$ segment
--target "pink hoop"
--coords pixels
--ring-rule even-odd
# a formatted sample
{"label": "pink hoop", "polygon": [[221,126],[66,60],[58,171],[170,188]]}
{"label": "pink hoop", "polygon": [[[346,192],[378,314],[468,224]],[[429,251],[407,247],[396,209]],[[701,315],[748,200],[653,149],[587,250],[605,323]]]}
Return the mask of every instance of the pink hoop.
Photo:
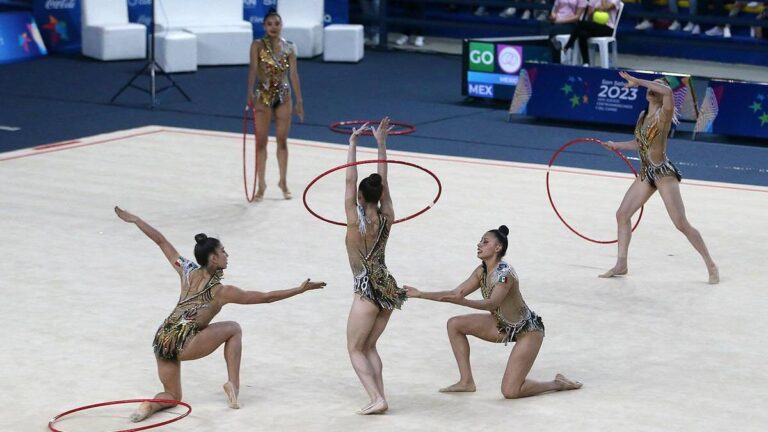
{"label": "pink hoop", "polygon": [[322,221],[341,226],[347,226],[347,223],[331,220],[319,215],[310,208],[307,202],[307,195],[310,188],[318,181],[325,176],[333,172],[352,166],[382,162],[387,163],[405,165],[420,169],[430,175],[436,182],[438,186],[438,191],[436,196],[430,204],[419,211],[411,215],[394,221],[393,224],[404,222],[414,218],[422,214],[430,209],[436,204],[440,197],[442,192],[442,186],[438,177],[431,171],[418,165],[409,162],[394,160],[364,160],[345,164],[328,170],[319,175],[312,180],[305,189],[303,195],[303,202],[306,209],[314,216]]}
{"label": "pink hoop", "polygon": [[[243,114],[243,176],[245,195],[246,199],[250,204],[254,201],[256,192],[257,178],[257,165],[258,151],[256,131],[256,125],[255,112],[252,104],[245,107]],[[252,114],[252,120],[254,132],[254,153],[253,182],[252,191],[249,195],[248,188],[246,158],[246,148],[248,127],[248,114],[249,110]]]}
{"label": "pink hoop", "polygon": [[181,405],[187,408],[187,412],[182,414],[175,418],[165,421],[145,426],[134,428],[120,430],[115,432],[135,432],[154,428],[172,423],[178,421],[187,416],[192,412],[192,407],[186,403],[181,401],[161,399],[133,399],[129,400],[122,400],[105,402],[84,406],[69,410],[57,415],[49,421],[48,426],[52,432],[63,432],[52,425],[63,417],[73,413],[90,409],[106,406],[119,404],[138,403],[144,402],[172,404]]}
{"label": "pink hoop", "polygon": [[[550,190],[550,169],[560,153],[572,145],[582,142],[588,142],[600,144],[602,145],[602,141],[590,138],[579,138],[571,141],[560,147],[550,159],[546,176],[546,187],[550,205],[562,223],[571,231],[578,236],[588,241],[600,244],[610,244],[617,243],[618,239],[609,241],[593,239],[582,234],[568,224],[558,211],[554,203]],[[613,152],[619,156],[627,165],[636,178],[638,174],[629,160],[620,152],[614,149]],[[641,206],[638,219],[632,228],[633,233],[639,224],[643,214],[644,206]]]}
{"label": "pink hoop", "polygon": [[[332,123],[329,127],[332,131],[343,134],[351,134],[353,130],[345,128],[345,126],[361,126],[367,123],[374,125],[379,123],[379,120],[350,120],[348,121],[341,121]],[[389,125],[404,128],[400,130],[395,129],[389,132],[389,135],[404,135],[412,133],[416,131],[416,126],[411,124],[395,121],[391,121]],[[372,132],[369,130],[365,130],[360,134],[362,135],[372,136]]]}

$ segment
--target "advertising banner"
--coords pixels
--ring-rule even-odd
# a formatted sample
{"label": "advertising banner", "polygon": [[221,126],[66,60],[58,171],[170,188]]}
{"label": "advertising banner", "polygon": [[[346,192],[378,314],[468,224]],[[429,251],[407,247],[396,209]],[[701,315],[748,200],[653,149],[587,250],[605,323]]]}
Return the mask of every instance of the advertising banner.
{"label": "advertising banner", "polygon": [[712,80],[709,84],[700,109],[700,117],[696,124],[695,131],[709,133],[762,138],[768,138],[768,84],[743,82]]}
{"label": "advertising banner", "polygon": [[15,62],[47,55],[47,51],[42,38],[31,13],[22,11],[20,12],[14,12],[0,13],[0,64]]}
{"label": "advertising banner", "polygon": [[33,0],[33,13],[46,46],[50,52],[60,52],[75,53],[81,51],[81,5],[79,0]]}

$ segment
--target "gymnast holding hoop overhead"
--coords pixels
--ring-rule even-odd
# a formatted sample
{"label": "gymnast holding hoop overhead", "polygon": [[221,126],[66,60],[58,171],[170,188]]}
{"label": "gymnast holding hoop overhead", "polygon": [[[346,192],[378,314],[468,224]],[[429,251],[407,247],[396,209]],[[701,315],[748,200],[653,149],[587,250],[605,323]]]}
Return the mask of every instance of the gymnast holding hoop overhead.
{"label": "gymnast holding hoop overhead", "polygon": [[[285,299],[310,290],[319,289],[325,286],[325,282],[312,282],[308,278],[297,288],[268,292],[246,291],[231,285],[222,285],[223,270],[227,269],[228,255],[220,241],[200,233],[195,236],[196,243],[194,253],[197,263],[180,256],[175,248],[161,233],[138,217],[116,206],[114,211],[121,220],[134,224],[148,237],[156,243],[181,278],[181,288],[179,301],[174,309],[157,330],[153,343],[159,377],[164,389],[152,399],[182,401],[182,391],[180,375],[182,361],[195,360],[208,356],[223,344],[228,376],[228,381],[223,385],[230,409],[238,409],[239,377],[242,343],[242,332],[238,323],[233,321],[209,323],[226,303],[247,304],[269,303]],[[176,406],[169,403],[143,402],[129,418],[134,422],[142,421],[158,411]]]}
{"label": "gymnast holding hoop overhead", "polygon": [[264,19],[265,37],[252,42],[250,50],[250,63],[248,76],[247,103],[254,111],[257,146],[256,156],[258,181],[258,187],[253,201],[262,201],[266,188],[265,173],[267,154],[268,133],[272,118],[275,117],[278,165],[280,178],[278,185],[285,199],[291,199],[292,195],[287,185],[288,152],[287,139],[291,124],[293,109],[291,94],[291,84],[296,97],[295,114],[304,122],[304,111],[300,80],[298,75],[295,44],[286,40],[281,37],[282,19],[274,8],[270,8]]}
{"label": "gymnast holding hoop overhead", "polygon": [[[530,309],[522,297],[516,272],[503,258],[508,248],[508,228],[504,225],[485,232],[477,246],[477,256],[482,263],[474,269],[467,280],[451,291],[433,292],[423,292],[416,288],[405,285],[408,297],[453,303],[486,312],[451,317],[447,323],[448,336],[460,373],[459,382],[439,390],[442,392],[474,392],[476,388],[470,364],[470,349],[468,335],[493,343],[516,343],[509,356],[506,369],[501,382],[501,392],[506,399],[522,398],[553,391],[574,390],[582,387],[581,383],[572,381],[558,373],[554,380],[545,382],[529,380],[527,376],[533,365],[543,342],[545,329],[542,318]],[[479,288],[484,300],[472,300],[465,297]]]}
{"label": "gymnast holding hoop overhead", "polygon": [[[385,248],[395,216],[387,178],[387,162],[378,162],[377,172],[363,179],[358,186],[357,165],[346,167],[345,209],[347,224],[347,230],[345,242],[350,265],[354,278],[354,296],[347,324],[347,345],[352,365],[370,398],[370,403],[356,413],[364,415],[384,413],[388,408],[384,391],[382,373],[382,362],[376,347],[377,340],[383,332],[394,309],[399,309],[406,299],[406,290],[397,286],[385,263]],[[384,117],[377,128],[371,128],[378,145],[378,160],[386,160],[386,138],[391,127],[389,117]],[[366,124],[352,132],[349,139],[348,163],[355,163],[358,137],[369,126]]]}
{"label": "gymnast holding hoop overhead", "polygon": [[627,260],[629,244],[632,236],[631,217],[658,190],[670,217],[676,228],[683,233],[691,244],[702,257],[708,269],[710,285],[719,283],[719,271],[709,252],[699,231],[692,226],[687,219],[679,185],[681,175],[678,169],[668,158],[666,153],[669,132],[673,122],[677,123],[673,92],[663,77],[653,81],[643,80],[632,76],[621,70],[618,74],[627,81],[626,87],[645,87],[647,91],[648,108],[641,113],[637,122],[632,140],[618,143],[610,141],[603,142],[603,146],[611,150],[638,150],[641,163],[640,175],[634,181],[626,193],[616,213],[618,229],[618,252],[615,266],[598,277],[605,278],[627,274],[628,270]]}

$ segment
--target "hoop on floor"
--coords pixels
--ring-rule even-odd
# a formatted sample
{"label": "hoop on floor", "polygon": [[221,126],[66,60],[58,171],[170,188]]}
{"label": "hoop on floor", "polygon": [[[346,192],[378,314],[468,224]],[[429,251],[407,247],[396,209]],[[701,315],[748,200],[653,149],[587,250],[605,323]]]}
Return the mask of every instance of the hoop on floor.
{"label": "hoop on floor", "polygon": [[[343,134],[352,134],[352,127],[359,127],[367,123],[374,124],[378,124],[380,120],[350,120],[348,121],[341,121],[330,124],[329,127],[332,131]],[[394,121],[390,121],[390,125],[395,128],[389,132],[389,135],[404,135],[412,133],[416,131],[416,126],[411,124]],[[360,134],[370,136],[373,133],[369,130],[365,130]]]}
{"label": "hoop on floor", "polygon": [[[557,216],[564,225],[572,232],[578,236],[588,241],[600,244],[610,244],[617,243],[618,239],[608,241],[606,240],[599,240],[593,239],[582,234],[568,224],[559,212],[552,197],[550,189],[550,169],[560,153],[569,147],[575,144],[584,142],[595,143],[602,145],[602,141],[590,138],[579,138],[568,142],[559,148],[550,159],[546,175],[546,183],[547,195],[551,206]],[[626,164],[634,175],[637,177],[638,173],[627,158],[620,152],[614,149],[613,152],[619,156]],[[631,230],[634,232],[643,216],[644,206],[641,206],[639,216]]]}
{"label": "hoop on floor", "polygon": [[314,216],[322,221],[341,226],[347,226],[347,223],[328,219],[320,215],[311,209],[307,202],[307,195],[310,188],[318,181],[322,178],[331,173],[351,166],[355,166],[364,164],[379,163],[387,163],[405,165],[419,169],[430,175],[436,182],[438,187],[438,191],[432,202],[427,206],[415,213],[411,215],[394,221],[393,224],[404,222],[414,218],[422,214],[430,209],[436,204],[440,197],[442,192],[442,185],[438,177],[431,171],[414,163],[396,160],[365,160],[345,164],[328,170],[315,177],[308,185],[303,192],[303,202],[306,209]]}
{"label": "hoop on floor", "polygon": [[70,414],[95,408],[112,405],[120,404],[139,403],[144,402],[157,403],[174,404],[186,407],[187,411],[175,418],[161,422],[144,426],[127,429],[123,429],[115,432],[135,432],[154,428],[166,425],[178,421],[187,416],[192,412],[192,407],[188,404],[181,401],[162,399],[132,399],[128,400],[123,400],[104,402],[80,407],[69,410],[57,415],[49,421],[48,426],[51,432],[65,432],[56,428],[52,425],[62,418]]}
{"label": "hoop on floor", "polygon": [[[243,174],[244,188],[246,200],[250,203],[254,201],[256,192],[257,180],[257,166],[258,150],[255,111],[253,105],[249,104],[244,108],[243,115]],[[248,112],[251,112],[253,126],[254,146],[253,184],[251,193],[248,192],[247,167],[246,149],[247,145],[248,125]]]}

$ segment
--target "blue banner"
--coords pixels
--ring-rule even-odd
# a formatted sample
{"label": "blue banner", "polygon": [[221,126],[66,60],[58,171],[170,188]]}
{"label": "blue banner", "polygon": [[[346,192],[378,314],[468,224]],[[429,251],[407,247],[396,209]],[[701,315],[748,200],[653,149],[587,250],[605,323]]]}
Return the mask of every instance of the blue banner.
{"label": "blue banner", "polygon": [[254,38],[260,38],[264,36],[263,21],[266,14],[271,7],[277,9],[277,0],[244,0],[244,20],[249,21],[252,25]]}
{"label": "blue banner", "polygon": [[339,24],[349,24],[349,0],[325,0],[324,5],[325,14],[324,19],[324,25]]}
{"label": "blue banner", "polygon": [[[510,114],[525,114],[543,118],[613,124],[634,126],[641,111],[647,108],[646,91],[643,87],[627,88],[623,79],[618,75],[618,70],[551,64],[540,64],[526,63],[521,73],[510,109]],[[667,76],[669,83],[675,93],[675,103],[678,114],[682,119],[695,119],[697,114],[688,107],[695,107],[694,95],[690,88],[690,77]],[[633,75],[643,79],[651,80],[664,76],[661,74],[633,71]]]}
{"label": "blue banner", "polygon": [[152,6],[153,0],[127,0],[128,8],[129,21],[133,23],[139,23],[149,27],[152,22]]}
{"label": "blue banner", "polygon": [[711,80],[708,86],[706,94],[700,110],[700,116],[695,128],[696,132],[700,132],[761,138],[768,138],[768,83],[757,83]]}
{"label": "blue banner", "polygon": [[38,57],[46,55],[47,51],[32,15],[30,12],[14,12],[0,13],[0,63],[10,63]]}
{"label": "blue banner", "polygon": [[79,0],[33,0],[33,10],[34,16],[46,45],[51,52],[81,52],[81,6]]}

